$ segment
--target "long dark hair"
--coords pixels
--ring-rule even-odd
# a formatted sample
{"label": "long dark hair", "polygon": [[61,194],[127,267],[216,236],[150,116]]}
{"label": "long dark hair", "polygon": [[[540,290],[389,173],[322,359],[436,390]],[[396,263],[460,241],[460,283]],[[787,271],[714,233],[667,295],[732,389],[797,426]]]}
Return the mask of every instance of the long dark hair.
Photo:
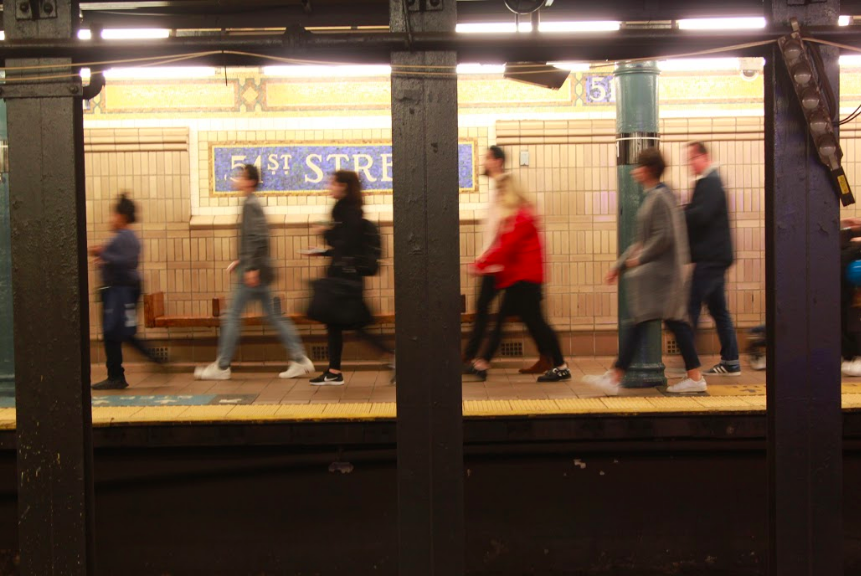
{"label": "long dark hair", "polygon": [[363,205],[363,198],[359,176],[355,171],[339,170],[332,175],[337,182],[346,186],[345,197],[341,200],[345,203],[360,207]]}

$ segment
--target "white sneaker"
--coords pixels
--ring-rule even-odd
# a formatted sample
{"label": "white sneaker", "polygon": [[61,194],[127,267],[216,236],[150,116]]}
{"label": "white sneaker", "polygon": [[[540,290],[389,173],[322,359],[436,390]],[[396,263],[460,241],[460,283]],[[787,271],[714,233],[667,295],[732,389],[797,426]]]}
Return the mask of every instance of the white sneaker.
{"label": "white sneaker", "polygon": [[218,364],[216,361],[205,367],[196,367],[194,373],[195,380],[231,380],[231,368],[223,369],[219,368]]}
{"label": "white sneaker", "polygon": [[854,377],[861,376],[861,358],[856,358],[851,361],[844,361],[842,364],[842,373],[847,376]]}
{"label": "white sneaker", "polygon": [[614,381],[612,371],[609,371],[600,376],[591,375],[587,375],[582,378],[581,382],[596,390],[600,391],[609,396],[615,396],[619,394],[620,390],[620,386],[618,382]]}
{"label": "white sneaker", "polygon": [[283,379],[295,379],[309,374],[314,371],[314,364],[309,358],[303,357],[302,359],[291,363],[287,370],[279,374],[279,377]]}
{"label": "white sneaker", "polygon": [[752,370],[761,371],[766,369],[766,358],[764,354],[760,356],[752,357],[749,360],[749,364]]}
{"label": "white sneaker", "polygon": [[704,378],[698,381],[694,381],[689,378],[687,378],[678,383],[667,387],[667,392],[672,393],[677,393],[681,394],[688,393],[692,393],[707,392],[707,384]]}

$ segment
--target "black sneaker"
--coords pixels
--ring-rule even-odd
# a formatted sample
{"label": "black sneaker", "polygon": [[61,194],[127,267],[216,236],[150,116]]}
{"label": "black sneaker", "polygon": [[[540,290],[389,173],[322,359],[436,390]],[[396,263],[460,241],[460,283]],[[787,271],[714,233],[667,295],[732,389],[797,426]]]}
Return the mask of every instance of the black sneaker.
{"label": "black sneaker", "polygon": [[116,379],[111,379],[109,378],[107,379],[92,385],[91,388],[95,390],[119,390],[127,388],[129,386],[124,378]]}
{"label": "black sneaker", "polygon": [[552,368],[536,380],[539,382],[557,382],[571,379],[571,374],[568,368]]}
{"label": "black sneaker", "polygon": [[339,373],[335,374],[328,370],[316,378],[310,380],[310,383],[315,386],[338,386],[343,385],[344,381],[343,374]]}
{"label": "black sneaker", "polygon": [[729,376],[736,377],[741,375],[741,369],[739,365],[728,365],[721,362],[703,373],[707,376]]}
{"label": "black sneaker", "polygon": [[479,382],[484,382],[487,380],[487,376],[488,372],[487,369],[481,370],[477,369],[473,363],[463,368],[462,375],[472,375],[477,377]]}

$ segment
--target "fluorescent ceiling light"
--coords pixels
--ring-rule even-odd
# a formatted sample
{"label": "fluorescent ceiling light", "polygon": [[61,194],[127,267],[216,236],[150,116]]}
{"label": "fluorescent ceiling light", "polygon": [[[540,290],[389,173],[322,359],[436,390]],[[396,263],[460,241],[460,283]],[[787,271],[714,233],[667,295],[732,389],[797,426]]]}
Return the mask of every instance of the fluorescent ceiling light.
{"label": "fluorescent ceiling light", "polygon": [[[621,23],[617,21],[561,21],[557,22],[540,22],[538,31],[551,33],[568,32],[589,32],[616,31],[620,29]],[[493,23],[461,23],[456,25],[456,32],[470,34],[512,34],[518,32],[525,33],[532,32],[532,24],[528,22],[517,24],[513,22],[495,22]]]}
{"label": "fluorescent ceiling light", "polygon": [[838,25],[841,26],[846,26],[850,25],[852,21],[852,17],[848,15],[840,15],[838,21]]}
{"label": "fluorescent ceiling light", "polygon": [[495,23],[462,23],[456,25],[456,33],[471,33],[500,34],[522,32],[532,32],[532,27],[531,23],[521,23],[519,26],[513,22],[499,22]]}
{"label": "fluorescent ceiling light", "polygon": [[766,19],[763,17],[744,17],[740,18],[714,18],[684,19],[678,21],[679,29],[688,30],[714,30],[737,29],[761,29],[766,27]]}
{"label": "fluorescent ceiling light", "polygon": [[849,67],[861,67],[861,55],[841,55],[839,58],[839,65]]}
{"label": "fluorescent ceiling light", "polygon": [[621,23],[617,21],[562,21],[558,22],[540,22],[539,27],[539,32],[590,32],[613,31],[617,31],[621,28]]}
{"label": "fluorescent ceiling light", "polygon": [[658,62],[658,66],[661,71],[709,71],[732,70],[739,70],[740,63],[738,58],[697,58],[693,59],[675,59]]}
{"label": "fluorescent ceiling light", "polygon": [[80,77],[85,81],[89,81],[91,77],[91,69],[89,68],[81,68],[80,73]]}
{"label": "fluorescent ceiling light", "polygon": [[457,74],[461,74],[465,75],[472,74],[503,74],[505,70],[505,65],[468,63],[457,64]]}
{"label": "fluorescent ceiling light", "polygon": [[5,39],[5,31],[0,30],[0,41],[4,41]]}
{"label": "fluorescent ceiling light", "polygon": [[560,61],[562,62],[549,62],[550,65],[556,68],[567,70],[574,72],[582,72],[589,71],[591,67],[590,63],[586,62]]}
{"label": "fluorescent ceiling light", "polygon": [[212,67],[141,67],[137,68],[117,68],[109,69],[104,72],[105,77],[111,79],[171,79],[204,78],[215,76],[216,72],[216,68]]}
{"label": "fluorescent ceiling light", "polygon": [[278,76],[296,78],[326,78],[335,79],[347,77],[386,76],[391,73],[391,67],[387,65],[294,65],[290,66],[268,66],[263,68],[264,74],[270,76]]}
{"label": "fluorescent ceiling light", "polygon": [[102,38],[108,40],[126,40],[149,39],[161,39],[168,38],[170,34],[170,30],[166,29],[153,29],[104,29],[101,34]]}

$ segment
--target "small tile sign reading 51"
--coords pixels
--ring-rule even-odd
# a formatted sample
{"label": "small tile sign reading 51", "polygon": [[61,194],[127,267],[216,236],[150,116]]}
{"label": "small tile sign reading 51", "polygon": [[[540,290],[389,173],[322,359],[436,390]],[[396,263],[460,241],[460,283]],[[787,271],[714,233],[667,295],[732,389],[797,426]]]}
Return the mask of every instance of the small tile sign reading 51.
{"label": "small tile sign reading 51", "polygon": [[[335,144],[325,143],[286,145],[253,143],[255,144],[212,145],[210,154],[211,188],[215,195],[234,193],[231,179],[238,167],[245,164],[253,164],[260,170],[261,180],[258,192],[269,194],[313,193],[323,192],[328,189],[329,175],[338,170],[350,170],[358,172],[365,192],[392,192],[392,143]],[[458,165],[459,187],[462,192],[476,191],[477,166],[475,141],[458,143]]]}

